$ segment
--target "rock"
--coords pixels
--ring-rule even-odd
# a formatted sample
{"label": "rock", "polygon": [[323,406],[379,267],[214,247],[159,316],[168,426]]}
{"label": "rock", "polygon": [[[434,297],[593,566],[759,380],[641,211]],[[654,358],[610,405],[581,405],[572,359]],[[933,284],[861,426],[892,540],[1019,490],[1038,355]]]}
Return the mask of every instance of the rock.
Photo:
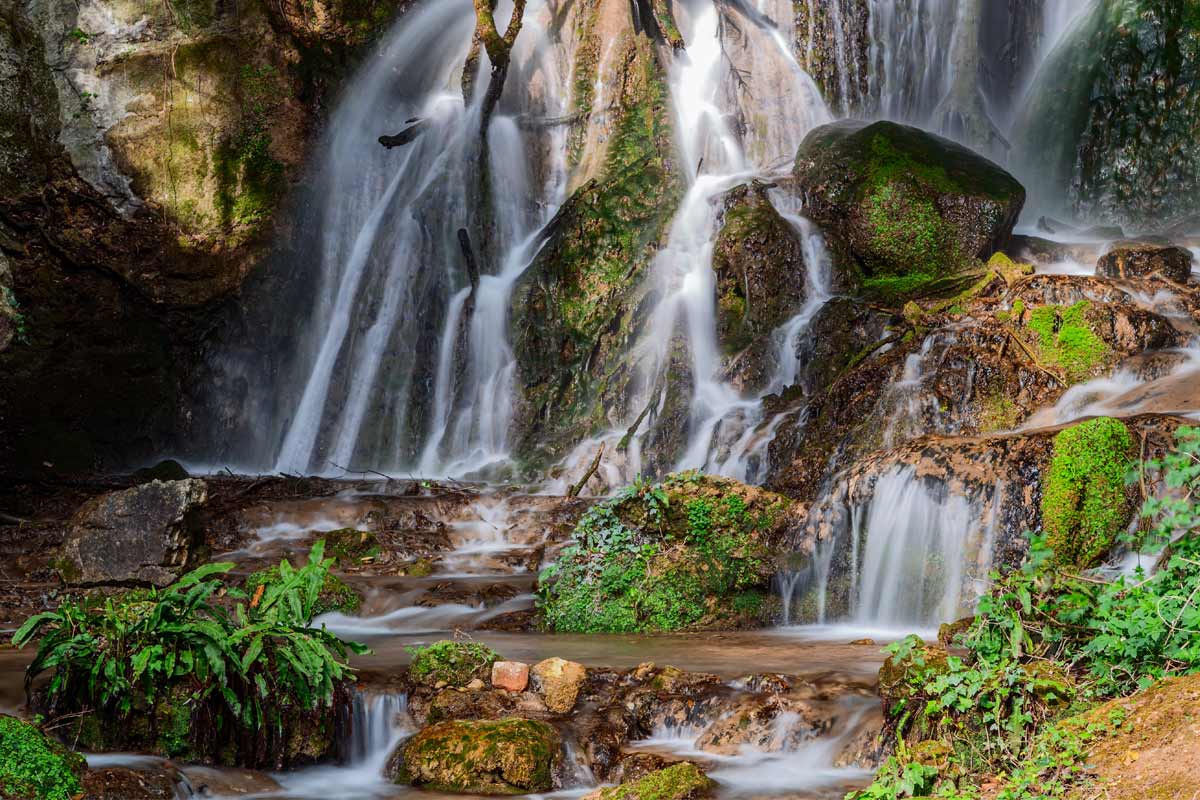
{"label": "rock", "polygon": [[400,761],[395,773],[396,782],[442,791],[489,795],[523,794],[548,791],[554,788],[554,774],[561,760],[561,742],[557,731],[546,722],[510,718],[493,721],[455,721],[440,723],[423,729],[401,746]]}
{"label": "rock", "polygon": [[581,664],[554,657],[538,662],[531,670],[533,689],[543,697],[550,711],[559,714],[569,713],[573,709],[587,674],[586,668]]}
{"label": "rock", "polygon": [[83,778],[83,800],[176,800],[176,781],[172,774],[162,771],[146,771],[138,769],[111,767],[112,768],[88,769]]}
{"label": "rock", "polygon": [[154,481],[126,490],[105,494],[87,502],[72,518],[63,551],[61,573],[64,581],[72,585],[135,584],[163,587],[175,580],[187,566],[194,538],[188,516],[207,500],[207,486],[202,480],[189,479],[170,482]]}
{"label": "rock", "polygon": [[[577,523],[572,546],[565,549],[548,574],[552,579],[541,588],[546,598],[540,609],[544,625],[560,632],[618,632],[719,629],[759,626],[774,615],[772,584],[785,533],[788,499],[729,479],[684,472],[666,478],[658,485],[595,506]],[[621,528],[622,538],[610,533]],[[620,538],[620,546],[609,545]]]}
{"label": "rock", "polygon": [[448,688],[441,688],[430,699],[417,692],[410,697],[410,712],[414,720],[423,724],[432,724],[449,720],[490,719],[524,715],[520,706],[519,698],[501,690],[471,691]]}
{"label": "rock", "polygon": [[994,163],[959,145],[920,130],[890,122],[839,122],[812,130],[798,150],[794,173],[807,215],[823,227],[843,269],[870,289],[903,295],[943,277],[956,274],[1005,247],[1025,201],[1025,191],[1014,178]]}
{"label": "rock", "polygon": [[764,752],[794,751],[802,743],[829,731],[832,726],[832,719],[804,701],[785,696],[771,696],[764,699],[754,698],[745,701],[728,713],[724,714],[699,737],[695,746],[700,750],[726,756],[736,755],[746,748]]}
{"label": "rock", "polygon": [[710,795],[717,785],[692,762],[682,762],[645,775],[637,780],[625,782],[615,787],[598,789],[585,796],[583,800],[693,800]]}
{"label": "rock", "polygon": [[477,692],[484,689],[484,683],[480,678],[475,678],[467,684],[466,689],[472,692]]}
{"label": "rock", "polygon": [[[342,528],[321,535],[326,544],[326,553],[335,558],[340,566],[355,566],[378,555],[380,548],[377,537],[372,532],[351,528]],[[415,572],[410,570],[405,573],[416,577],[424,577],[415,573],[421,570],[417,568]]]}
{"label": "rock", "polygon": [[970,630],[975,622],[975,616],[965,617],[954,622],[940,624],[938,631],[938,641],[941,646],[948,649],[959,645],[960,637]]}
{"label": "rock", "polygon": [[165,481],[171,481],[184,480],[190,477],[189,473],[179,462],[172,459],[168,459],[159,462],[153,466],[140,469],[133,473],[133,478],[141,482],[146,482],[154,480]]}
{"label": "rock", "polygon": [[84,756],[70,751],[32,724],[9,715],[0,715],[0,800],[36,800],[40,798],[64,798],[76,796],[81,790],[81,779],[86,768]]}
{"label": "rock", "polygon": [[[756,387],[769,378],[769,368],[763,363],[772,346],[771,332],[795,314],[804,303],[806,279],[803,245],[799,234],[774,208],[763,185],[756,183],[738,187],[727,194],[722,224],[714,244],[713,269],[716,276],[718,340],[727,354],[741,353],[735,367],[744,388]],[[744,352],[750,347],[756,352]]]}
{"label": "rock", "polygon": [[517,692],[523,692],[529,684],[529,665],[522,662],[499,661],[492,665],[491,683],[497,688]]}
{"label": "rock", "polygon": [[1174,282],[1184,284],[1190,280],[1193,257],[1188,249],[1176,246],[1166,246],[1137,242],[1118,242],[1106,253],[1101,256],[1097,264],[1096,273],[1098,277],[1117,278],[1142,278],[1157,273]]}

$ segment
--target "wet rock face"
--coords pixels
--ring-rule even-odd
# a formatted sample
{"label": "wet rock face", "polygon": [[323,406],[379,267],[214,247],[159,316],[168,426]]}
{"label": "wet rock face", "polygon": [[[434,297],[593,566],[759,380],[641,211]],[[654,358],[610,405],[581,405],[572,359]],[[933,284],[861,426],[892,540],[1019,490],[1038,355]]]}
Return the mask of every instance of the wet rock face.
{"label": "wet rock face", "polygon": [[1142,278],[1157,273],[1176,283],[1185,284],[1190,280],[1193,259],[1190,251],[1185,248],[1176,246],[1164,246],[1135,242],[1118,242],[1098,260],[1096,276],[1111,278]]}
{"label": "wet rock face", "polygon": [[726,196],[726,208],[714,247],[713,266],[716,277],[718,339],[726,353],[737,354],[738,372],[749,373],[742,382],[745,388],[752,389],[764,380],[769,366],[762,363],[771,345],[771,332],[799,310],[805,297],[805,259],[799,234],[776,210],[767,197],[766,186],[752,184],[736,188]]}
{"label": "wet rock face", "polygon": [[561,742],[558,732],[546,722],[513,718],[497,720],[445,722],[423,729],[402,746],[402,761],[395,776],[396,781],[436,790],[491,795],[521,794],[548,791],[554,788],[554,774],[561,759]]}
{"label": "wet rock face", "polygon": [[208,499],[204,481],[190,479],[185,481],[167,482],[155,481],[138,487],[104,495],[86,504],[73,518],[63,550],[62,576],[67,582],[74,585],[134,584],[162,587],[169,584],[182,573],[188,561],[194,536],[189,524],[189,514]]}
{"label": "wet rock face", "polygon": [[83,777],[83,800],[173,800],[177,797],[175,779],[165,771],[146,772],[127,768],[112,767],[114,768],[89,769]]}
{"label": "wet rock face", "polygon": [[797,154],[794,174],[808,215],[825,229],[844,268],[854,271],[860,280],[905,279],[918,282],[958,272],[977,259],[985,259],[1006,244],[1026,199],[1023,187],[1010,175],[990,161],[954,143],[920,130],[888,122],[873,123],[841,122],[817,128],[808,135]]}

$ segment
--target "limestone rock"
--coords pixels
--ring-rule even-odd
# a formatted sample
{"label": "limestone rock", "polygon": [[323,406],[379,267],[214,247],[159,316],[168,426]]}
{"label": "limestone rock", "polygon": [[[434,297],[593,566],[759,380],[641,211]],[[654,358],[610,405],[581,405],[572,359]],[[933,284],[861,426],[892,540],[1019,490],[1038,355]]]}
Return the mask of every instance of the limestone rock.
{"label": "limestone rock", "polygon": [[581,664],[554,657],[539,662],[532,669],[533,688],[542,695],[550,711],[561,714],[568,713],[573,709],[586,676],[586,668]]}
{"label": "limestone rock", "polygon": [[190,479],[170,482],[155,481],[133,488],[101,495],[85,504],[72,518],[63,551],[62,573],[64,580],[73,585],[134,584],[166,586],[179,576],[189,560],[193,538],[188,515],[207,500],[207,486],[202,480]]}
{"label": "limestone rock", "polygon": [[523,692],[529,684],[529,665],[522,662],[501,661],[493,664],[491,678],[492,685],[497,688],[517,692]]}
{"label": "limestone rock", "polygon": [[1098,260],[1096,272],[1098,277],[1119,278],[1141,278],[1157,273],[1177,283],[1187,283],[1191,275],[1193,257],[1188,249],[1177,246],[1166,246],[1140,242],[1118,242]]}
{"label": "limestone rock", "polygon": [[510,718],[490,721],[450,721],[427,727],[403,744],[395,766],[395,781],[436,790],[488,795],[501,795],[543,792],[553,789],[553,776],[561,760],[561,742],[557,731],[546,722]]}

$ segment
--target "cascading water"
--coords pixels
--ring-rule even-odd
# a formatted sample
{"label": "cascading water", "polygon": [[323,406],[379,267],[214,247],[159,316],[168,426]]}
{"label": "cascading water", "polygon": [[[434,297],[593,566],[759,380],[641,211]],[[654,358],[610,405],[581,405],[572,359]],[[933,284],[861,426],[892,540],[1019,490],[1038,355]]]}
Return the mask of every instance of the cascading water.
{"label": "cascading water", "polygon": [[[484,56],[468,102],[463,101],[460,76],[471,45],[474,17],[468,0],[451,0],[417,7],[390,32],[378,54],[350,86],[332,120],[313,195],[315,222],[302,234],[317,264],[314,309],[300,327],[291,368],[265,372],[253,365],[242,369],[250,386],[246,422],[261,430],[245,460],[281,472],[327,473],[349,469],[416,469],[433,474],[471,472],[505,457],[512,409],[514,360],[506,341],[510,288],[535,255],[536,234],[554,212],[565,191],[563,126],[534,126],[539,139],[518,121],[562,116],[569,98],[562,46],[549,30],[545,3],[530,3],[501,104],[482,133],[488,65]],[[416,122],[420,133],[400,148],[384,149],[375,138],[402,130]],[[468,232],[472,257],[465,256],[459,230]],[[478,275],[471,274],[470,257],[479,262]]]}

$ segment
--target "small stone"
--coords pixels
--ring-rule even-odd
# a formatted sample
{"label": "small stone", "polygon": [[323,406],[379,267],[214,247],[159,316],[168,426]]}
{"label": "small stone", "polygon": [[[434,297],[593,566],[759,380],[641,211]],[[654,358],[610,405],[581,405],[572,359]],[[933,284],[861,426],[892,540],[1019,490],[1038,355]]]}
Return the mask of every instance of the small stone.
{"label": "small stone", "polygon": [[444,680],[438,680],[435,684],[435,688],[440,689],[448,687],[448,682]]}
{"label": "small stone", "polygon": [[484,683],[480,678],[475,678],[467,684],[465,688],[469,691],[476,692],[484,689]]}
{"label": "small stone", "polygon": [[586,668],[580,664],[555,657],[540,662],[532,668],[532,678],[534,689],[542,695],[550,712],[562,714],[570,712],[574,706],[583,683],[586,678]]}
{"label": "small stone", "polygon": [[497,688],[515,692],[523,692],[529,684],[529,665],[523,662],[505,661],[499,661],[492,665],[491,681],[493,686]]}
{"label": "small stone", "polygon": [[868,646],[874,646],[878,643],[874,639],[870,638],[862,638],[850,642],[851,645]]}

